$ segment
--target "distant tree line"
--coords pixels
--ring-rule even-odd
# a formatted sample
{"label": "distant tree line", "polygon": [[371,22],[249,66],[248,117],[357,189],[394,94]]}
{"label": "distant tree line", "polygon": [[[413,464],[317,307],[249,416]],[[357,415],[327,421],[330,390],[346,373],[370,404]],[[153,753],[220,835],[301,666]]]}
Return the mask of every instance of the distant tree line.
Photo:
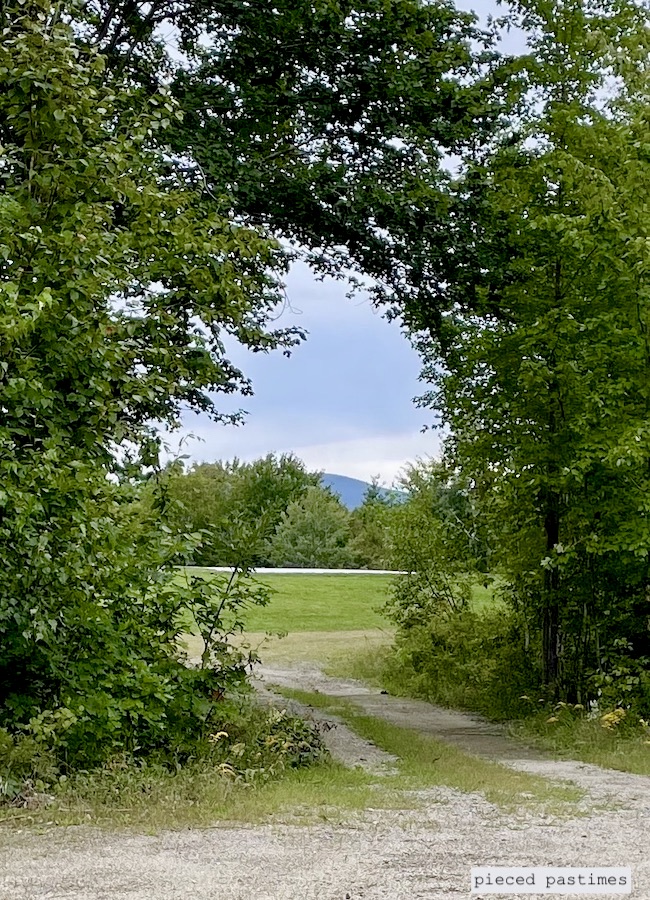
{"label": "distant tree line", "polygon": [[398,484],[399,490],[384,490],[374,478],[359,507],[349,511],[335,492],[321,483],[321,472],[309,471],[296,455],[269,455],[249,463],[235,460],[196,464],[187,469],[175,463],[168,470],[167,494],[172,500],[172,518],[180,532],[194,532],[199,540],[191,559],[198,566],[246,565],[251,566],[388,569],[393,568],[418,570],[427,556],[439,556],[443,549],[435,543],[440,534],[454,533],[456,567],[466,566],[469,557],[480,567],[479,557],[486,555],[472,517],[470,497],[458,478],[445,475],[440,464],[431,461],[408,466]]}
{"label": "distant tree line", "polygon": [[237,460],[196,464],[185,470],[182,465],[173,464],[168,471],[168,495],[173,500],[171,516],[178,528],[196,533],[200,541],[192,555],[193,562],[200,566],[227,565],[345,568],[383,568],[389,564],[389,541],[385,521],[392,500],[376,488],[370,487],[361,507],[353,511],[348,510],[337,495],[321,483],[321,472],[308,471],[303,462],[292,454],[268,455],[248,464]]}

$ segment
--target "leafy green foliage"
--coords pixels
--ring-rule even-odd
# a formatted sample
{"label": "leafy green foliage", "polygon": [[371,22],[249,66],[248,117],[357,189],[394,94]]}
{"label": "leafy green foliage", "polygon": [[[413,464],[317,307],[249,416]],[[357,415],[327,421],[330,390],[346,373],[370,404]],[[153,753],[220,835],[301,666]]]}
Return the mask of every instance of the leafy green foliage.
{"label": "leafy green foliage", "polygon": [[361,505],[352,511],[350,518],[350,550],[354,555],[356,563],[362,568],[377,569],[391,569],[394,555],[391,540],[391,525],[396,505],[400,502],[399,498],[379,488],[378,483],[373,480],[364,497]]}
{"label": "leafy green foliage", "polygon": [[249,221],[262,223],[309,250],[309,259],[317,268],[340,277],[342,267],[375,280],[378,299],[392,303],[395,298],[421,292],[434,302],[429,273],[448,267],[453,258],[447,252],[453,234],[440,226],[449,214],[440,157],[489,131],[499,105],[498,75],[492,73],[489,39],[474,27],[471,15],[458,12],[451,5],[373,0],[339,3],[286,0],[216,8],[210,17],[211,42],[207,50],[197,53],[196,68],[179,73],[173,89],[187,115],[175,134],[179,152],[190,146],[210,183],[221,189]]}
{"label": "leafy green foliage", "polygon": [[43,790],[45,786],[55,782],[58,775],[58,767],[56,757],[51,753],[46,751],[33,736],[14,736],[5,729],[0,729],[0,805],[11,802],[31,791]]}
{"label": "leafy green foliage", "polygon": [[421,461],[408,468],[400,486],[407,490],[407,499],[392,511],[391,536],[395,564],[407,572],[396,580],[383,611],[397,627],[395,644],[381,672],[381,680],[391,691],[422,697],[443,705],[477,709],[495,718],[507,718],[519,712],[519,697],[535,682],[535,668],[523,646],[523,623],[518,617],[492,605],[478,611],[472,601],[473,588],[487,557],[485,526],[476,508],[476,495],[463,477],[436,461]]}
{"label": "leafy green foliage", "polygon": [[6,427],[24,430],[34,415],[39,426],[34,436],[42,443],[55,425],[71,447],[106,455],[106,441],[140,440],[145,423],[153,419],[174,423],[181,402],[215,412],[214,402],[205,391],[247,390],[249,384],[221,352],[221,333],[229,333],[254,350],[292,344],[296,337],[286,332],[266,333],[264,325],[280,294],[273,272],[282,266],[278,249],[255,231],[238,227],[213,212],[173,174],[162,154],[147,149],[151,134],[164,132],[177,110],[164,93],[127,114],[128,91],[101,86],[103,59],[93,54],[79,55],[71,33],[60,24],[50,28],[44,11],[37,20],[16,17],[2,37],[2,107],[3,191],[0,203],[3,334],[2,349]]}
{"label": "leafy green foliage", "polygon": [[[81,497],[66,493],[72,508],[63,509],[58,518],[32,515],[19,534],[24,539],[34,532],[49,538],[19,560],[17,552],[8,560],[30,568],[5,570],[2,580],[2,622],[3,656],[0,674],[3,702],[0,723],[30,733],[45,750],[52,749],[67,766],[95,764],[122,750],[141,755],[158,748],[183,758],[219,714],[213,698],[243,683],[249,660],[230,646],[228,637],[238,626],[241,607],[266,600],[266,593],[237,571],[228,586],[214,584],[208,589],[202,580],[180,587],[175,580],[172,560],[186,547],[163,530],[157,517],[143,522],[124,500],[124,489],[95,478],[93,496],[86,498],[87,483],[80,486]],[[203,625],[204,647],[201,668],[188,667],[178,645],[189,607]],[[111,529],[109,544],[100,529]],[[23,582],[30,592],[23,598]]]}
{"label": "leafy green foliage", "polygon": [[393,693],[420,697],[444,706],[474,710],[497,720],[517,718],[528,712],[528,706],[521,698],[536,691],[537,676],[531,655],[525,651],[521,624],[514,615],[503,609],[484,610],[479,612],[466,607],[445,616],[432,615],[416,624],[412,621],[398,632],[394,648],[387,657],[381,675],[383,684]]}
{"label": "leafy green foliage", "polygon": [[[317,271],[370,284],[376,299],[394,309],[395,302],[420,299],[438,314],[449,305],[449,294],[462,303],[471,302],[475,280],[481,280],[480,250],[468,244],[481,198],[448,194],[449,177],[441,161],[445,154],[472,148],[489,137],[519,82],[494,50],[492,37],[477,29],[473,15],[456,10],[449,2],[421,3],[416,0],[258,0],[248,3],[152,0],[143,10],[99,0],[68,8],[86,42],[105,51],[110,73],[127,73],[146,95],[171,78],[171,90],[186,115],[180,124],[173,122],[172,144],[178,168],[219,212],[234,210],[237,220],[260,225],[288,241]],[[187,61],[179,64],[161,37],[172,25]]]}
{"label": "leafy green foliage", "polygon": [[[540,679],[555,696],[574,701],[598,696],[603,675],[614,677],[624,655],[633,669],[650,655],[647,624],[650,544],[648,525],[648,262],[645,248],[650,167],[647,150],[648,12],[634,3],[544,4],[529,0],[515,5],[515,19],[528,34],[531,56],[521,68],[528,85],[518,111],[490,151],[466,161],[457,189],[482,192],[487,252],[481,310],[458,307],[445,318],[444,335],[434,342],[422,332],[418,341],[427,361],[425,376],[436,385],[425,401],[437,409],[450,431],[448,457],[473,482],[491,532],[492,564],[509,579],[511,604],[527,623],[522,635],[532,635]],[[416,313],[421,327],[437,325],[422,305]]]}
{"label": "leafy green foliage", "polygon": [[392,511],[390,530],[393,561],[396,568],[406,571],[406,575],[396,580],[392,598],[385,607],[389,616],[400,628],[407,629],[466,607],[470,599],[472,583],[476,570],[472,553],[475,543],[475,532],[469,500],[456,477],[438,463],[431,461],[410,466],[402,482],[402,487],[408,490],[407,499]]}
{"label": "leafy green foliage", "polygon": [[222,702],[215,730],[207,733],[193,745],[191,757],[180,768],[179,757],[159,752],[135,758],[126,753],[117,753],[97,769],[61,774],[55,754],[46,752],[39,741],[30,736],[13,736],[0,729],[0,804],[34,807],[55,804],[88,808],[88,804],[109,816],[112,808],[137,807],[140,798],[162,793],[183,805],[197,803],[196,791],[205,790],[207,782],[221,784],[221,793],[226,794],[235,784],[247,787],[264,783],[289,770],[299,769],[325,759],[326,753],[319,734],[313,726],[281,709],[264,709],[246,702],[229,702]]}
{"label": "leafy green foliage", "polygon": [[[176,584],[174,566],[192,551],[191,539],[175,535],[165,521],[167,504],[163,487],[156,482],[146,503],[137,492],[138,479],[158,463],[153,420],[175,423],[181,404],[219,414],[209,393],[248,389],[247,382],[222,354],[221,334],[228,333],[255,350],[291,345],[296,335],[265,328],[278,297],[279,249],[258,233],[216,215],[174,172],[164,154],[152,147],[177,111],[163,91],[145,101],[128,86],[104,80],[104,59],[92,51],[80,51],[75,33],[46,2],[2,10],[0,53],[0,137],[2,141],[0,208],[0,532],[0,725],[13,735],[7,779],[26,740],[61,768],[92,767],[120,753],[136,757],[156,752],[182,763],[220,722],[219,697],[242,686],[249,660],[229,646],[228,637],[243,605],[265,601],[267,592],[248,581],[246,570],[239,566],[228,585]],[[205,645],[201,667],[189,667],[178,645],[188,606],[201,623]]]}
{"label": "leafy green foliage", "polygon": [[194,550],[193,559],[197,565],[240,565],[244,560],[255,566],[269,564],[266,543],[290,503],[302,497],[310,486],[317,487],[320,483],[320,473],[307,471],[303,463],[290,453],[279,457],[270,454],[251,463],[237,461],[197,464],[185,473],[172,468],[167,489],[169,497],[177,502],[174,519],[181,531],[201,532],[201,544]]}
{"label": "leafy green foliage", "polygon": [[354,567],[354,558],[348,546],[350,514],[337,498],[320,487],[309,487],[302,498],[289,504],[269,542],[268,556],[274,565],[296,567],[350,568]]}

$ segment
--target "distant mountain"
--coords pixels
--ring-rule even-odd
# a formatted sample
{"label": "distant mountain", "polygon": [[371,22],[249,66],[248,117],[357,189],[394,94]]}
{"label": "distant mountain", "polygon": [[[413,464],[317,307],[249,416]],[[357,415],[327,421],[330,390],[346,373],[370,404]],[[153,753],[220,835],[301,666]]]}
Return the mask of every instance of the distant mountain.
{"label": "distant mountain", "polygon": [[[323,473],[321,480],[323,485],[330,488],[333,492],[339,496],[342,502],[347,508],[351,510],[356,508],[362,504],[365,493],[371,485],[361,480],[345,476],[327,473]],[[392,494],[393,492],[385,489],[381,489],[383,494]]]}

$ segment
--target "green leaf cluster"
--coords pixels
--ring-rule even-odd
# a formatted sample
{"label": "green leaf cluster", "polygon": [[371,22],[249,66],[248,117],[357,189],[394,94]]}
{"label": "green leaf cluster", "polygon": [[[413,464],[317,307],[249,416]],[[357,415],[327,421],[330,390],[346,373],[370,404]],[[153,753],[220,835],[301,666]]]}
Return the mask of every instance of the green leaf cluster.
{"label": "green leaf cluster", "polygon": [[[424,401],[436,408],[450,431],[447,454],[473,484],[489,523],[493,565],[509,579],[510,599],[524,622],[523,634],[539,636],[539,678],[552,695],[575,701],[602,696],[602,675],[638,661],[644,667],[650,654],[648,611],[650,551],[649,508],[649,275],[647,241],[650,172],[648,108],[648,11],[632,3],[540,3],[528,0],[515,5],[514,19],[529,36],[530,57],[522,62],[528,89],[499,140],[481,159],[467,160],[456,189],[478,192],[482,199],[486,232],[485,285],[480,288],[483,309],[450,308],[436,342],[422,332],[415,337],[426,359],[425,377],[435,385]],[[639,689],[636,700],[647,707],[647,694]]]}
{"label": "green leaf cluster", "polygon": [[473,553],[476,542],[476,525],[467,492],[460,476],[434,461],[421,461],[408,467],[400,483],[407,492],[406,500],[393,508],[390,523],[390,534],[393,566],[407,573],[396,580],[391,597],[386,606],[386,613],[404,633],[467,608],[471,594],[471,578],[476,572],[476,560]]}
{"label": "green leaf cluster", "polygon": [[[281,254],[276,243],[214,211],[178,175],[160,137],[178,110],[163,90],[146,100],[128,82],[105,78],[105,59],[81,45],[77,34],[49,3],[3,7],[0,24],[0,723],[19,740],[32,739],[62,767],[93,766],[116,754],[145,755],[156,751],[182,762],[218,723],[220,694],[243,685],[249,660],[233,650],[227,638],[244,605],[266,601],[266,592],[250,582],[240,566],[227,585],[177,584],[174,565],[187,561],[193,542],[167,525],[164,485],[154,483],[144,500],[138,490],[138,481],[156,471],[158,451],[154,422],[175,423],[183,406],[219,416],[215,395],[249,389],[247,379],[225,358],[222,341],[226,333],[257,351],[292,345],[295,333],[267,328],[280,291]],[[190,609],[203,626],[205,648],[201,666],[190,666],[178,644]]]}
{"label": "green leaf cluster", "polygon": [[173,519],[180,530],[201,534],[201,542],[193,551],[192,558],[195,564],[206,566],[240,565],[244,562],[251,566],[271,565],[267,543],[290,503],[301,500],[309,488],[320,485],[320,473],[308,471],[303,462],[291,454],[269,455],[245,464],[237,459],[198,464],[185,471],[175,464],[168,470],[168,497],[176,503]]}
{"label": "green leaf cluster", "polygon": [[268,542],[268,556],[273,565],[282,567],[353,568],[355,564],[354,554],[348,545],[350,514],[337,497],[320,487],[310,486],[301,498],[290,502]]}

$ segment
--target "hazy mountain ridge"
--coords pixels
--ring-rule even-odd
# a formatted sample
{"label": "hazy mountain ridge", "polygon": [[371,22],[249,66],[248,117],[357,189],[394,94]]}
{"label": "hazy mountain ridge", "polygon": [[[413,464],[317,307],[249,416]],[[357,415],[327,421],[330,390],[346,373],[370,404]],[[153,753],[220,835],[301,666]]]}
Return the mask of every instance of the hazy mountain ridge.
{"label": "hazy mountain ridge", "polygon": [[[329,488],[340,497],[341,501],[347,508],[351,510],[356,508],[362,504],[364,496],[371,484],[362,480],[340,475],[329,473],[323,473],[321,480],[323,485]],[[386,488],[381,488],[382,493],[386,495],[396,493]]]}

